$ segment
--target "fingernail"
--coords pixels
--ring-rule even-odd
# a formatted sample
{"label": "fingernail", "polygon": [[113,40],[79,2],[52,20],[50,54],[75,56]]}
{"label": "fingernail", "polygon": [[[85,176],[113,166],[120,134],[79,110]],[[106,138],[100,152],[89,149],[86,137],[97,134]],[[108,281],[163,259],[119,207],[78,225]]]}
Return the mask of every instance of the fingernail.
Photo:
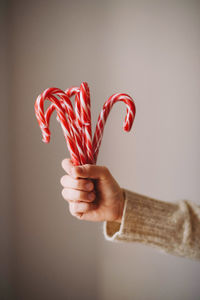
{"label": "fingernail", "polygon": [[93,192],[88,194],[88,199],[90,200],[94,200],[95,198],[95,194]]}
{"label": "fingernail", "polygon": [[90,182],[91,183],[87,183],[85,187],[86,187],[87,190],[91,190],[93,188],[93,184]]}

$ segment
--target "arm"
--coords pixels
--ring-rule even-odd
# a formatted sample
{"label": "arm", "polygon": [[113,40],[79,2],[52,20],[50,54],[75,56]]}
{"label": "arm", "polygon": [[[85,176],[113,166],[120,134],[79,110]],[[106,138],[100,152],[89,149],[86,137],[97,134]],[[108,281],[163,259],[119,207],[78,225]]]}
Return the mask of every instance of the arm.
{"label": "arm", "polygon": [[169,253],[196,259],[200,259],[200,207],[187,201],[181,201],[176,204],[163,202],[121,189],[106,167],[91,165],[87,165],[74,167],[69,159],[67,159],[62,162],[63,169],[69,174],[61,177],[61,183],[64,188],[62,192],[64,199],[68,201],[71,214],[81,220],[96,221],[105,221],[104,226],[104,232],[106,239],[113,241],[127,241],[138,242],[157,247]]}
{"label": "arm", "polygon": [[180,201],[176,204],[163,202],[125,190],[125,204],[121,223],[120,225],[115,222],[104,222],[104,234],[107,240],[116,241],[127,241],[137,242],[157,247],[166,252],[176,255],[183,256],[195,259],[200,259],[200,207],[188,201]]}

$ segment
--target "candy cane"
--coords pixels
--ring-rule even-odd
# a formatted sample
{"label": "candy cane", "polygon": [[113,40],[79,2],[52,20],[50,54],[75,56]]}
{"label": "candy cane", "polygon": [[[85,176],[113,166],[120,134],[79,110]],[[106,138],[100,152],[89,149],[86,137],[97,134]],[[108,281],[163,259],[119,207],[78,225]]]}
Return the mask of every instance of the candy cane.
{"label": "candy cane", "polygon": [[87,163],[93,163],[94,161],[93,153],[92,148],[92,135],[91,120],[90,99],[90,94],[88,84],[85,82],[83,82],[80,87],[81,88],[73,87],[71,88],[66,90],[65,93],[70,97],[74,95],[75,95],[75,110],[76,118],[80,133],[81,133],[82,137],[82,145],[84,149]]}
{"label": "candy cane", "polygon": [[72,87],[65,90],[66,95],[70,98],[75,95],[75,113],[77,125],[78,127],[82,127],[81,116],[80,99],[79,100],[80,94],[79,96],[80,92],[80,88],[78,87]]}
{"label": "candy cane", "polygon": [[[43,141],[47,143],[50,141],[50,136],[49,123],[50,117],[53,111],[56,110],[61,126],[63,130],[72,159],[75,165],[79,165],[80,163],[79,154],[77,150],[76,144],[72,134],[71,127],[68,120],[67,120],[65,115],[66,113],[60,102],[53,94],[61,95],[63,93],[60,89],[54,88],[50,88],[45,90],[42,94],[38,96],[35,105],[35,109],[36,117],[37,119],[42,132],[43,137]],[[48,100],[52,102],[53,104],[45,116],[44,111],[44,100]],[[68,116],[70,120],[73,119],[73,108],[72,110]],[[72,107],[71,108],[69,104],[68,111],[69,113],[69,111]],[[65,100],[67,99],[66,93],[65,95]]]}
{"label": "candy cane", "polygon": [[[37,98],[35,105],[35,111],[38,122],[42,132],[44,142],[50,142],[50,132],[49,127],[50,117],[55,109],[57,113],[57,118],[60,123],[63,130],[72,159],[73,163],[76,165],[88,163],[92,164],[96,163],[106,121],[113,105],[117,102],[121,101],[125,103],[127,108],[127,112],[123,127],[125,131],[130,131],[135,117],[136,108],[133,100],[129,95],[120,93],[112,95],[105,103],[98,119],[94,136],[92,140],[91,116],[90,103],[90,94],[88,84],[84,81],[80,87],[73,87],[65,91],[55,88],[50,88],[46,90],[39,96]],[[44,113],[44,100],[48,100],[52,103]],[[70,98],[75,95],[75,113],[71,103]]]}
{"label": "candy cane", "polygon": [[90,99],[90,94],[88,84],[85,82],[81,84],[80,89],[80,100],[81,114],[81,118],[83,126],[83,131],[85,150],[87,155],[87,159],[88,163],[92,164],[94,161],[92,145],[92,135],[91,118]]}
{"label": "candy cane", "polygon": [[130,131],[131,128],[134,120],[136,111],[135,106],[133,100],[129,95],[117,93],[117,94],[112,95],[105,103],[99,116],[98,119],[94,136],[93,141],[93,153],[95,161],[96,162],[98,154],[102,139],[103,135],[104,127],[109,114],[112,108],[112,107],[116,102],[121,101],[125,103],[127,108],[127,114],[125,118],[124,125],[123,127],[125,131]]}
{"label": "candy cane", "polygon": [[64,92],[70,97],[71,97],[75,95],[75,110],[76,120],[76,124],[78,128],[81,139],[82,146],[81,150],[84,157],[81,161],[81,164],[89,163],[86,153],[85,140],[85,139],[84,122],[82,118],[82,111],[80,98],[80,94],[82,94],[81,88],[76,87],[72,87],[68,89]]}
{"label": "candy cane", "polygon": [[70,87],[72,88],[68,88],[65,92],[69,97],[70,98],[75,95],[75,107],[76,123],[79,130],[79,132],[81,136],[82,142],[82,147],[85,154],[84,139],[84,137],[83,126],[81,118],[81,112],[80,95],[80,88],[76,87]]}

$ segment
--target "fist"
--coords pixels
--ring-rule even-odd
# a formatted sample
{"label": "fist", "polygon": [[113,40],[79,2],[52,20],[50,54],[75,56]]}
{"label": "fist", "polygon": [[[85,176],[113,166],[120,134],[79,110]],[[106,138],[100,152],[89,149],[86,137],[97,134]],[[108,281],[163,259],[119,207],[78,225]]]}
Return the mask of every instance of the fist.
{"label": "fist", "polygon": [[124,205],[124,193],[109,171],[106,167],[87,164],[88,165],[74,166],[69,158],[62,161],[62,168],[68,173],[61,178],[61,185],[63,186],[62,195],[69,205],[69,210],[71,214],[81,220],[96,221],[110,221],[121,222]]}

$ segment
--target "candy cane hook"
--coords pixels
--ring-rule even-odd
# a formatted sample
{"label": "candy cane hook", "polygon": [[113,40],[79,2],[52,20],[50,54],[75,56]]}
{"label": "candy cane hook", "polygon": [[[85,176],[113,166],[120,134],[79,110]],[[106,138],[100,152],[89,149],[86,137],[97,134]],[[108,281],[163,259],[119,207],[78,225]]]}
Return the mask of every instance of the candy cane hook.
{"label": "candy cane hook", "polygon": [[98,154],[102,139],[105,125],[106,122],[109,114],[112,108],[115,103],[121,101],[125,103],[127,108],[127,112],[123,126],[124,130],[126,131],[130,131],[135,117],[136,110],[135,105],[132,98],[129,96],[130,95],[117,93],[117,94],[112,95],[105,103],[99,116],[98,119],[94,136],[93,141],[93,153],[95,161],[96,162]]}

